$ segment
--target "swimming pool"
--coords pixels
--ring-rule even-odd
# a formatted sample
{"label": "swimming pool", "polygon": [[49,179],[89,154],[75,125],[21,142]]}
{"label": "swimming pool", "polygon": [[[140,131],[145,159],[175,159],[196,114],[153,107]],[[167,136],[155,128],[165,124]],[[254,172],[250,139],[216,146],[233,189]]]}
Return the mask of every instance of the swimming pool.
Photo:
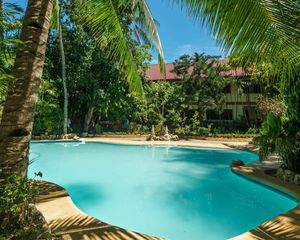
{"label": "swimming pool", "polygon": [[173,240],[215,240],[225,239],[238,235],[255,227],[263,222],[295,207],[296,203],[293,199],[234,174],[230,169],[230,164],[233,159],[240,159],[247,163],[258,159],[257,155],[248,152],[228,149],[220,149],[156,146],[136,146],[99,143],[57,143],[31,143],[31,158],[33,162],[29,168],[29,174],[31,178],[37,170],[43,172],[43,179],[63,186],[69,193],[76,206],[88,214],[108,223],[127,229]]}

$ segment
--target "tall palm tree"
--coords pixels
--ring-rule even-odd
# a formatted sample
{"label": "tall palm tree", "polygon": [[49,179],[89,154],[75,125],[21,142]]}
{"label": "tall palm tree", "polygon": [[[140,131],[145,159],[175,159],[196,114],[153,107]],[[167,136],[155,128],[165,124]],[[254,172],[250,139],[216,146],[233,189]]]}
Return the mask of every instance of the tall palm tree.
{"label": "tall palm tree", "polygon": [[[146,1],[147,0],[136,0],[122,3],[131,9],[133,17],[132,18],[132,23],[134,30],[135,34],[141,44],[141,39],[147,44],[151,47],[158,52],[158,59],[161,72],[165,74],[164,55],[160,39],[157,28],[157,21],[154,19]],[[61,58],[62,64],[62,77],[64,93],[64,122],[63,133],[67,135],[68,115],[68,96],[66,76],[66,61],[65,57],[63,40],[62,31],[62,14],[63,0],[56,0],[56,10],[55,14],[57,18],[58,26],[55,27],[58,31],[60,51]],[[95,11],[97,5],[93,4],[96,2],[97,4],[100,1],[89,1],[91,2],[81,4],[85,11],[81,18],[86,20],[89,25],[89,18],[85,17],[91,14],[90,13]],[[111,0],[107,2],[113,7],[109,10],[116,13],[118,5],[114,5]],[[93,115],[93,111],[89,110],[87,116],[87,122],[89,122]],[[92,29],[104,23],[100,21],[98,22],[93,22]],[[87,132],[88,128],[88,124],[85,123],[84,132]],[[95,35],[98,39],[100,33],[96,31]],[[126,38],[123,38],[127,35],[124,34],[120,36],[127,42]],[[104,43],[101,38],[100,44]],[[139,77],[138,75],[134,76],[138,79]],[[111,45],[109,49],[111,51]],[[140,92],[140,88],[139,90],[136,92]],[[107,36],[104,37],[107,39]]]}
{"label": "tall palm tree", "polygon": [[58,32],[59,42],[61,61],[61,74],[63,84],[64,96],[64,118],[63,129],[63,133],[65,136],[68,132],[68,92],[67,87],[66,68],[66,61],[64,47],[63,39],[62,26],[62,18],[63,18],[62,14],[63,4],[63,0],[59,2],[56,0],[56,5],[57,13],[56,11],[57,16],[56,16],[58,20],[57,19],[58,24],[57,28]]}
{"label": "tall palm tree", "polygon": [[40,81],[42,75],[49,29],[52,11],[52,0],[29,0],[24,20],[20,40],[25,44],[17,51],[13,74],[15,79],[15,85],[13,89],[9,91],[4,107],[0,127],[0,169],[2,169],[4,176],[15,174],[26,177],[27,173],[30,135],[32,130],[33,117],[34,111],[38,96]]}
{"label": "tall palm tree", "polygon": [[[25,45],[18,49],[14,68],[15,86],[9,93],[6,100],[0,126],[0,169],[2,169],[4,177],[15,174],[25,177],[27,174],[28,165],[29,145],[32,130],[34,110],[36,106],[45,57],[48,34],[51,24],[52,11],[55,4],[54,0],[29,0],[24,20],[20,39]],[[118,61],[119,66],[121,70],[126,72],[128,76],[127,79],[131,90],[143,94],[141,81],[137,68],[133,60],[131,50],[127,43],[127,35],[122,26],[120,18],[117,13],[118,6],[113,0],[84,1],[84,7],[86,11],[84,17],[94,32],[94,36],[100,44],[105,43],[110,53],[110,57]],[[155,28],[151,36],[157,37]],[[161,51],[159,56],[163,56]],[[157,46],[161,47],[159,42]],[[94,17],[90,18],[89,14]]]}

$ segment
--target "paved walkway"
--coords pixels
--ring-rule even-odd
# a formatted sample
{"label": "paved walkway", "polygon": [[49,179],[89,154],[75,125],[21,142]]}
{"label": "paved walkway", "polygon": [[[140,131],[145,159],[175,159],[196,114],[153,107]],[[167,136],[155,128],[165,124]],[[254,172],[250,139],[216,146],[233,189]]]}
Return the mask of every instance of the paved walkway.
{"label": "paved walkway", "polygon": [[120,138],[106,137],[104,138],[89,138],[83,139],[87,142],[98,142],[111,143],[120,144],[141,145],[158,145],[179,146],[201,147],[220,148],[231,148],[228,146],[234,146],[240,148],[242,148],[247,146],[250,144],[247,142],[221,141],[201,140],[189,139],[191,140],[169,141],[146,141],[144,137],[128,138]]}

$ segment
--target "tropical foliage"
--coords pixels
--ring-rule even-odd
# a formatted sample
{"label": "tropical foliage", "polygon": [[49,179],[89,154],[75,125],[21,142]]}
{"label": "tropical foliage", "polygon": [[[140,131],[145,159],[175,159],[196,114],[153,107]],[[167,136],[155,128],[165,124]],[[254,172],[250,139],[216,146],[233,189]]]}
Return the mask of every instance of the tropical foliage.
{"label": "tropical foliage", "polygon": [[[140,109],[153,105],[147,113],[139,115],[140,121],[159,121],[160,125],[172,119],[170,124],[180,128],[185,128],[189,125],[190,132],[195,131],[202,126],[203,115],[206,109],[214,108],[219,114],[222,110],[222,103],[224,98],[220,89],[226,84],[217,73],[220,66],[205,62],[208,58],[204,56],[183,57],[177,64],[175,71],[183,76],[184,80],[182,85],[174,87],[154,85],[162,90],[163,102],[156,101],[151,88],[146,91],[148,102],[137,100],[136,96],[129,94],[129,90],[143,96],[142,82],[143,60],[135,61],[140,58],[139,53],[140,49],[135,47],[139,43],[146,43],[158,51],[160,63],[162,64],[163,54],[156,28],[156,22],[152,17],[146,2],[142,0],[132,1],[95,0],[83,1],[72,1],[75,8],[80,6],[80,11],[64,14],[73,16],[72,20],[64,28],[68,31],[80,30],[83,34],[81,36],[85,46],[101,53],[101,58],[94,53],[85,53],[81,59],[90,63],[80,67],[75,71],[73,76],[79,76],[74,85],[82,87],[87,87],[77,82],[83,82],[82,71],[87,71],[99,66],[93,65],[92,61],[101,59],[103,64],[113,64],[114,74],[106,73],[110,78],[127,79],[127,85],[123,85],[122,95],[130,96]],[[286,106],[285,116],[292,125],[299,123],[299,49],[299,2],[294,0],[278,1],[260,1],[252,0],[248,1],[232,0],[221,1],[191,0],[173,0],[172,2],[179,4],[194,18],[210,29],[212,33],[226,52],[238,57],[237,63],[247,67],[251,65],[257,79],[268,79],[268,86],[276,85],[270,92],[271,97],[280,93],[280,97]],[[26,115],[26,121],[17,123],[21,128],[11,130],[10,126],[17,126],[8,119],[18,119],[9,115],[17,113],[11,109],[36,109],[37,89],[30,94],[27,103],[17,107],[12,104],[18,104],[17,97],[14,91],[8,96],[7,107],[2,121],[1,138],[2,149],[12,149],[6,145],[8,137],[30,136],[33,111]],[[79,124],[81,129],[87,130],[97,120],[105,118],[100,113],[112,108],[109,104],[105,106],[96,104],[98,97],[105,102],[110,102],[104,95],[103,89],[108,92],[103,83],[99,84],[100,76],[91,73],[89,77],[92,89],[88,87],[81,101],[90,103],[82,106],[87,111],[75,113],[69,112],[75,116],[84,116],[83,123]],[[29,0],[28,17],[35,18],[33,11],[35,7],[32,0]],[[186,94],[175,103],[170,100],[179,90]],[[58,79],[49,67],[49,72],[44,77],[45,81]],[[28,78],[28,86],[32,84],[39,85],[39,76],[35,82],[33,78]],[[61,93],[53,98],[58,98],[53,107],[61,106]],[[19,72],[15,82],[21,82],[21,76],[33,76]],[[30,37],[31,31],[25,29],[23,37]],[[41,9],[46,12],[43,16],[51,16],[51,11],[47,9]],[[115,105],[122,109],[126,108],[118,101]],[[60,82],[49,84],[59,89]],[[43,53],[40,61],[39,70],[43,64]],[[26,55],[26,51],[20,50],[20,54]],[[193,72],[186,70],[194,66]],[[20,89],[14,90],[23,92],[19,84]],[[199,89],[200,84],[206,87]],[[136,42],[131,39],[136,36]],[[114,85],[108,85],[112,90]],[[168,111],[165,106],[171,106]],[[3,152],[4,157],[9,153]],[[49,26],[45,24],[47,32]],[[148,119],[152,113],[152,120]],[[79,93],[74,90],[75,96]],[[27,91],[24,86],[23,93]],[[26,62],[20,61],[19,65]],[[44,41],[47,37],[43,35]],[[70,77],[69,81],[74,79]]]}
{"label": "tropical foliage", "polygon": [[272,113],[269,113],[266,120],[263,124],[259,137],[255,138],[255,143],[259,145],[262,159],[265,159],[268,155],[272,153],[276,153],[280,156],[283,161],[283,167],[296,172],[300,173],[300,165],[299,161],[300,147],[299,143],[300,137],[299,124],[293,120],[290,119],[286,116],[277,116]]}
{"label": "tropical foliage", "polygon": [[[29,142],[32,130],[34,113],[38,98],[38,92],[42,75],[45,59],[46,45],[51,24],[51,20],[54,22],[53,14],[56,10],[57,3],[50,0],[39,1],[35,0],[29,0],[23,24],[22,32],[20,38],[25,44],[23,48],[18,48],[16,60],[14,67],[16,70],[14,74],[15,87],[9,93],[6,99],[0,125],[0,165],[7,170],[6,174],[15,173],[25,177],[27,173],[29,146]],[[115,61],[119,70],[126,76],[130,90],[142,95],[141,79],[138,70],[137,63],[133,61],[134,54],[129,41],[132,37],[132,29],[131,24],[138,18],[141,24],[143,20],[154,23],[155,20],[146,17],[152,17],[150,11],[146,14],[141,14],[142,10],[146,10],[146,1],[121,1],[104,0],[100,2],[92,1],[77,1],[81,6],[81,11],[76,10],[80,20],[89,29],[88,33],[92,35],[98,46],[105,51],[109,59]],[[149,40],[153,39],[154,44],[150,45],[157,48],[162,60],[162,52],[159,48],[160,44],[157,32],[154,24],[149,28],[142,29],[149,35]],[[22,149],[13,155],[10,154],[13,149],[20,147],[22,141]],[[139,2],[139,6],[134,5]],[[138,17],[133,15],[138,13]],[[23,115],[19,117],[21,111]],[[143,26],[139,24],[140,28]]]}
{"label": "tropical foliage", "polygon": [[[145,0],[127,1],[122,1],[102,0],[100,4],[95,0],[88,0],[83,5],[84,13],[81,18],[90,28],[95,40],[102,48],[106,49],[109,58],[118,60],[119,65],[122,66],[122,70],[127,73],[127,80],[131,91],[141,95],[143,94],[142,84],[137,65],[133,58],[134,54],[128,43],[128,39],[134,29],[139,29],[143,30],[133,32],[141,39],[139,36],[157,50],[159,54],[159,60],[162,72],[164,71],[163,60],[163,53],[158,33],[156,29],[156,24],[153,18]],[[135,26],[132,28],[132,23]]]}
{"label": "tropical foliage", "polygon": [[185,55],[174,61],[174,71],[177,75],[182,77],[184,81],[177,83],[151,83],[146,86],[146,95],[148,102],[149,115],[148,120],[153,124],[158,125],[158,131],[163,130],[162,126],[167,125],[178,134],[197,135],[207,134],[208,132],[202,128],[205,114],[207,109],[215,110],[220,115],[223,111],[225,100],[225,94],[222,92],[226,85],[230,83],[232,79],[227,77],[221,76],[221,72],[229,67],[217,61],[218,57],[195,53],[193,56]]}
{"label": "tropical foliage", "polygon": [[[96,43],[89,33],[89,28],[83,27],[76,17],[76,4],[69,2],[64,5],[66,12],[64,22],[65,29],[63,29],[65,42],[65,56],[67,61],[66,70],[68,74],[67,81],[69,92],[68,100],[70,104],[69,111],[69,117],[73,131],[79,132],[83,131],[88,132],[89,127],[94,128],[97,122],[101,119],[117,120],[121,122],[127,117],[131,120],[139,112],[135,110],[130,112],[134,107],[140,100],[129,91],[129,84],[124,81],[126,74],[119,69],[115,61],[109,60],[107,52]],[[51,134],[61,134],[61,125],[57,124],[61,119],[61,113],[63,94],[61,90],[63,85],[60,73],[61,59],[59,55],[59,51],[60,43],[55,34],[49,38],[47,56],[47,62],[45,68],[40,97],[35,118],[34,133],[39,134],[47,132]],[[151,59],[146,45],[138,47],[135,41],[128,39],[128,43],[131,47],[140,76],[143,77],[145,68],[145,59]]]}
{"label": "tropical foliage", "polygon": [[35,210],[33,205],[37,192],[37,185],[35,181],[30,180],[22,178],[19,176],[10,176],[4,185],[1,181],[0,188],[0,239],[13,239],[17,240],[32,239],[42,240],[52,239],[48,230],[48,229],[43,227],[44,222],[43,217],[41,217],[37,210]]}
{"label": "tropical foliage", "polygon": [[17,45],[20,44],[18,37],[21,26],[21,21],[20,17],[23,10],[16,4],[4,3],[0,11],[0,107],[3,103],[3,101],[7,91],[12,84],[13,80],[11,73],[12,67],[14,63],[14,59]]}
{"label": "tropical foliage", "polygon": [[225,51],[240,56],[242,61],[252,64],[258,62],[268,62],[275,66],[274,70],[276,74],[281,80],[283,85],[297,75],[295,68],[300,62],[300,47],[298,43],[300,34],[299,21],[299,1],[290,0],[278,1],[261,1],[251,0],[247,1],[237,0],[229,0],[221,1],[215,0],[211,1],[203,0],[174,0],[173,2],[180,3],[194,19],[198,20],[204,25],[208,27],[213,35],[218,41]]}
{"label": "tropical foliage", "polygon": [[[105,57],[105,53],[95,45],[91,44],[91,39],[88,47],[80,41],[85,33],[77,29],[65,30],[65,37],[68,41],[66,55],[68,62],[67,70],[69,74],[68,82],[70,107],[69,111],[71,131],[79,133],[85,132],[98,133],[105,131],[112,131],[149,132],[152,125],[156,126],[156,132],[163,132],[166,125],[173,131],[179,134],[191,135],[208,134],[208,130],[204,128],[203,118],[207,109],[216,109],[221,114],[225,95],[222,90],[232,79],[220,76],[220,72],[228,67],[216,62],[217,58],[200,54],[196,54],[192,56],[184,55],[175,61],[175,71],[180,75],[184,75],[184,81],[179,83],[161,82],[144,82],[145,100],[138,98],[130,92],[128,84],[124,81],[124,76],[113,63]],[[56,38],[50,38],[47,54],[48,61],[45,68],[40,97],[35,118],[34,135],[47,134],[62,134],[62,119],[62,101],[63,97],[62,84],[58,73],[59,69],[57,64],[59,43]],[[135,61],[139,64],[140,72],[145,71],[145,60],[150,59],[146,45],[135,49]],[[186,72],[193,66],[195,70]],[[101,72],[96,71],[101,68]],[[112,127],[106,126],[108,123]]]}

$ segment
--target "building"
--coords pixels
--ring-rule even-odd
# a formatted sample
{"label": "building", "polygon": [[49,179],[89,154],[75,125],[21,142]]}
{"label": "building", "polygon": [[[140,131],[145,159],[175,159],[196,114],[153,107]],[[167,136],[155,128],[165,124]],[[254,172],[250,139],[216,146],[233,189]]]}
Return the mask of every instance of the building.
{"label": "building", "polygon": [[[243,120],[247,122],[248,126],[260,124],[260,120],[257,114],[256,109],[256,105],[258,97],[262,95],[262,89],[261,85],[255,84],[250,81],[251,75],[243,70],[242,68],[236,68],[238,69],[222,72],[222,75],[225,76],[237,78],[243,84],[230,84],[224,88],[224,92],[226,95],[226,101],[224,109],[221,115],[217,114],[214,110],[208,110],[206,113],[205,119],[210,122],[217,122],[221,120],[224,122],[232,122],[236,120]],[[166,81],[179,82],[182,80],[180,76],[176,75],[176,73],[172,72],[174,65],[172,64],[166,64],[166,78],[160,73],[158,64],[151,64],[149,68],[146,73],[146,77],[147,81],[155,81],[153,82]]]}

